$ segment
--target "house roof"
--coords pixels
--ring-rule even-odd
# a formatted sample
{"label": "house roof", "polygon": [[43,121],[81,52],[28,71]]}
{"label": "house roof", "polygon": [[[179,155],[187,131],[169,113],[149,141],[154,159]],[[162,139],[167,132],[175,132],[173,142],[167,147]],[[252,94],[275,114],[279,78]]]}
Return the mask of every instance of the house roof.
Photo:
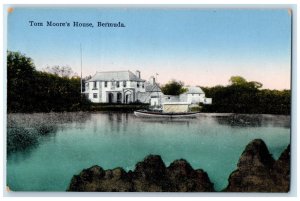
{"label": "house roof", "polygon": [[98,72],[90,79],[87,81],[112,81],[110,80],[119,81],[145,81],[145,80],[138,78],[135,74],[130,71],[105,71],[101,72]]}
{"label": "house roof", "polygon": [[204,94],[203,90],[199,87],[193,86],[191,87],[187,87],[187,92],[185,93],[190,94]]}
{"label": "house roof", "polygon": [[145,91],[148,92],[161,92],[161,90],[158,84],[157,83],[151,84],[151,83],[147,81],[146,83],[145,81]]}

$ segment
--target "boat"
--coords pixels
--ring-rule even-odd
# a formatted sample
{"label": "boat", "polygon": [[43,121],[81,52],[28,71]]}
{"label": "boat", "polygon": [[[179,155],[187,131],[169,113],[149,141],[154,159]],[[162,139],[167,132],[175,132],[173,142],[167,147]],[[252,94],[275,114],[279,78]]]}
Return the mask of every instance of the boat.
{"label": "boat", "polygon": [[196,118],[198,116],[199,112],[165,112],[161,111],[143,110],[136,110],[138,111],[134,111],[135,116],[145,118]]}

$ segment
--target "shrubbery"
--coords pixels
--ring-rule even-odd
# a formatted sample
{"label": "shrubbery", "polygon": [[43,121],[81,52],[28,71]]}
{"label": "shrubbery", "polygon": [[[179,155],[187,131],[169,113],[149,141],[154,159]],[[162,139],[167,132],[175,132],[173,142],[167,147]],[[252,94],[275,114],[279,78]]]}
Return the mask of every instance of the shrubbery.
{"label": "shrubbery", "polygon": [[47,112],[54,111],[58,112],[65,111],[69,111],[88,110],[90,106],[90,101],[80,93],[80,78],[76,77],[61,77],[57,74],[53,74],[36,70],[34,65],[32,59],[25,56],[17,52],[8,52],[7,59],[7,108],[8,112]]}
{"label": "shrubbery", "polygon": [[257,82],[247,82],[245,79],[238,76],[233,76],[237,79],[230,80],[231,84],[227,86],[201,87],[205,93],[206,97],[210,97],[213,101],[212,105],[204,105],[202,111],[207,112],[234,113],[240,113],[273,114],[290,114],[291,110],[291,97],[290,90],[284,90],[280,91],[278,90],[260,89],[262,86],[262,84]]}

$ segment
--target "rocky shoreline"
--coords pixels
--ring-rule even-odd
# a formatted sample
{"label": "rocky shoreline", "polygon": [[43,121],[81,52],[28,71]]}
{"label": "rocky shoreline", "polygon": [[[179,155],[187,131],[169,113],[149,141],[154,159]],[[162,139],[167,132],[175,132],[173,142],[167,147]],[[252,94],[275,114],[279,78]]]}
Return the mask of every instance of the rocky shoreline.
{"label": "rocky shoreline", "polygon": [[[67,190],[67,191],[84,192],[215,192],[214,185],[210,180],[208,175],[204,170],[200,169],[194,170],[186,160],[182,159],[173,161],[167,168],[159,155],[149,155],[142,161],[137,163],[134,170],[126,172],[124,169],[119,167],[112,170],[105,170],[101,167],[97,165],[91,167],[87,169],[82,170],[79,175],[74,175]],[[231,173],[228,179],[228,185],[222,192],[288,192],[290,188],[290,145],[285,149],[277,161],[273,159],[265,143],[259,139],[255,139],[247,145],[240,158],[237,165],[237,169]]]}

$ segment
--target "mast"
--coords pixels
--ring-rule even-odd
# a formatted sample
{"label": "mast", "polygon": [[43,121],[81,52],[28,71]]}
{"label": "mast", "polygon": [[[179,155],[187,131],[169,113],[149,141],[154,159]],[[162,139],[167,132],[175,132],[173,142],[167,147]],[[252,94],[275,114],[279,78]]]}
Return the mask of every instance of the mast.
{"label": "mast", "polygon": [[82,47],[80,42],[80,50],[81,64],[81,77],[80,81],[81,85],[81,95],[83,91],[82,90]]}

